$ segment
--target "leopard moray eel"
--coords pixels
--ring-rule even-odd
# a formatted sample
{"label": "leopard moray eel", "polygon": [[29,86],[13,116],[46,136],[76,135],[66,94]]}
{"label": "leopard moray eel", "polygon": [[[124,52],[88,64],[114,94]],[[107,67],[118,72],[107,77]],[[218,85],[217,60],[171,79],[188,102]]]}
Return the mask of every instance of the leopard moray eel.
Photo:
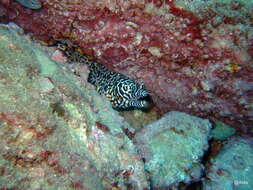
{"label": "leopard moray eel", "polygon": [[99,93],[99,94],[103,94],[109,99],[111,103],[113,108],[119,111],[134,109],[148,110],[150,107],[150,97],[147,90],[145,89],[144,84],[140,84],[136,82],[132,79],[119,73],[112,71],[108,69],[104,66],[95,61],[90,59],[85,55],[81,53],[74,48],[69,48],[66,44],[59,42],[61,43],[57,43],[57,47],[67,56],[68,62],[77,62],[87,64],[89,68],[90,72],[88,76],[88,82],[94,85]]}
{"label": "leopard moray eel", "polygon": [[41,0],[16,0],[16,2],[17,2],[23,6],[30,9],[40,9],[42,6],[41,2],[39,1]]}

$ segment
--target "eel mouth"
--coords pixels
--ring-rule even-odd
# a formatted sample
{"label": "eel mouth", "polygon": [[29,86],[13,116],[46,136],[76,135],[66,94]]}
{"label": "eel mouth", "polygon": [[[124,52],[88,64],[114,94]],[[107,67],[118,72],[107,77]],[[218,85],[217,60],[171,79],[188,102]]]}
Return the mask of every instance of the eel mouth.
{"label": "eel mouth", "polygon": [[146,112],[150,110],[153,106],[153,103],[150,95],[146,95],[148,96],[141,97],[137,100],[140,101],[145,102],[143,109],[142,107],[141,110]]}
{"label": "eel mouth", "polygon": [[147,96],[143,96],[137,99],[139,101],[144,101],[151,102],[151,96],[149,95],[145,95]]}

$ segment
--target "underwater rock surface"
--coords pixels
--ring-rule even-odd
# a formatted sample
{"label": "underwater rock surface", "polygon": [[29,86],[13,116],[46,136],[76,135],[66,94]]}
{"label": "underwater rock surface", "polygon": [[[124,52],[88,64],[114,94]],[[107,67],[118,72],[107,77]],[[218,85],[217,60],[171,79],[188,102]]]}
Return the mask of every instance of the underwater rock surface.
{"label": "underwater rock surface", "polygon": [[[252,54],[253,32],[250,20],[251,16],[249,11],[253,6],[251,1],[244,2],[239,0],[239,5],[230,6],[231,1],[195,1],[191,2],[185,1],[148,1],[108,1],[104,0],[98,1],[56,1],[42,0],[43,10],[33,11],[25,9],[13,1],[6,3],[0,3],[5,19],[14,21],[27,30],[32,32],[41,39],[56,38],[70,38],[84,49],[87,54],[92,54],[101,62],[107,66],[128,76],[144,82],[152,94],[157,109],[162,113],[175,109],[196,114],[203,117],[215,118],[223,121],[246,132],[251,131],[247,126],[252,125],[252,106],[250,89],[252,89],[253,85],[250,81],[252,73]],[[189,7],[190,11],[178,8],[177,4],[183,8]],[[238,14],[235,18],[232,14]],[[227,12],[221,10],[228,10]]]}
{"label": "underwater rock surface", "polygon": [[222,122],[218,121],[217,120],[214,124],[214,127],[211,132],[211,137],[212,135],[213,139],[218,140],[224,140],[234,135],[235,135],[236,132],[234,128],[231,128],[231,127],[227,125]]}
{"label": "underwater rock surface", "polygon": [[124,128],[132,128],[112,108],[107,99],[101,96],[82,77],[77,77],[63,64],[58,64],[49,59],[46,50],[42,51],[40,46],[21,36],[6,26],[0,26],[0,129],[0,189],[32,189],[57,189],[61,190],[80,189],[86,189],[97,190],[118,188],[119,189],[144,189],[149,186],[145,175],[143,162],[135,151],[135,147],[123,131]]}
{"label": "underwater rock surface", "polygon": [[[57,189],[61,190],[82,189],[100,190],[105,189],[128,189],[145,190],[153,188],[177,188],[181,182],[187,185],[192,182],[201,180],[203,170],[207,167],[207,177],[203,181],[205,190],[216,190],[223,187],[251,190],[252,186],[251,182],[252,176],[249,169],[253,167],[251,161],[253,156],[252,139],[237,137],[229,141],[212,161],[209,167],[203,166],[201,162],[202,157],[208,146],[208,139],[212,136],[222,141],[235,133],[222,123],[216,123],[216,128],[211,132],[211,125],[209,121],[180,112],[173,111],[166,114],[159,120],[147,125],[145,121],[141,121],[143,115],[150,118],[158,118],[154,112],[147,114],[137,111],[133,112],[140,122],[135,124],[136,131],[117,112],[113,110],[108,100],[97,93],[93,86],[87,83],[88,67],[76,64],[64,64],[64,58],[53,48],[44,47],[31,41],[31,36],[25,35],[23,31],[14,24],[0,25],[0,145],[0,190],[13,189],[17,190],[30,189]],[[128,120],[134,124],[134,120],[130,113],[125,113]],[[61,61],[57,63],[53,61],[48,57]],[[135,134],[133,143],[130,137]]]}
{"label": "underwater rock surface", "polygon": [[238,137],[233,138],[226,143],[219,154],[211,161],[211,167],[207,171],[207,179],[204,181],[203,190],[216,190],[220,189],[229,190],[253,190],[253,175],[252,171],[253,165],[253,139]]}
{"label": "underwater rock surface", "polygon": [[152,188],[157,188],[161,187],[166,188],[176,186],[181,182],[187,183],[199,180],[202,174],[203,167],[200,163],[201,158],[208,147],[209,134],[211,127],[211,123],[207,120],[199,118],[180,112],[173,111],[165,115],[159,120],[152,123],[146,126],[136,133],[134,140],[139,153],[145,161],[145,170],[149,173]]}
{"label": "underwater rock surface", "polygon": [[68,38],[72,40],[83,49],[85,53],[92,55],[106,66],[144,83],[151,92],[157,110],[162,114],[172,110],[183,111],[203,117],[214,118],[224,122],[246,133],[253,133],[251,128],[253,121],[252,108],[253,68],[252,70],[253,44],[252,13],[253,1],[226,1],[220,0],[204,1],[200,0],[186,1],[180,0],[160,1],[140,0],[120,1],[94,0],[86,1],[78,0],[74,1],[40,0],[43,6],[41,10],[33,11],[22,7],[16,1],[0,1],[0,21],[4,22],[12,20],[27,31],[32,33],[40,39],[46,41],[50,39]]}

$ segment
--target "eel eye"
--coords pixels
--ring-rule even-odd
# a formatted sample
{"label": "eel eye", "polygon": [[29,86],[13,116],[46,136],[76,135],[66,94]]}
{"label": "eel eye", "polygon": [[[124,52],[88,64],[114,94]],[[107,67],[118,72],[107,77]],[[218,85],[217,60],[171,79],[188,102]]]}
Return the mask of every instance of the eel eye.
{"label": "eel eye", "polygon": [[57,43],[57,48],[61,50],[66,50],[66,46],[63,44],[59,43],[58,45]]}

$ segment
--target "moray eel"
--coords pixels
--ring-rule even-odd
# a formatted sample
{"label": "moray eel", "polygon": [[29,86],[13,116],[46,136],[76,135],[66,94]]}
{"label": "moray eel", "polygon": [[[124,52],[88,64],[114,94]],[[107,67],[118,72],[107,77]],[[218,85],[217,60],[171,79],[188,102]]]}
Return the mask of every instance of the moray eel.
{"label": "moray eel", "polygon": [[104,66],[90,59],[85,55],[79,52],[74,49],[69,47],[63,43],[57,43],[58,49],[62,50],[67,57],[69,62],[78,62],[82,63],[87,64],[90,70],[88,77],[88,82],[94,85],[99,93],[105,95],[109,99],[111,103],[113,108],[119,111],[134,109],[139,109],[146,110],[150,108],[150,97],[147,90],[145,89],[144,84],[140,84],[136,82],[132,79],[119,73],[112,71],[108,69]]}
{"label": "moray eel", "polygon": [[40,9],[42,6],[41,2],[39,1],[41,0],[16,0],[18,3],[27,8],[32,9]]}

